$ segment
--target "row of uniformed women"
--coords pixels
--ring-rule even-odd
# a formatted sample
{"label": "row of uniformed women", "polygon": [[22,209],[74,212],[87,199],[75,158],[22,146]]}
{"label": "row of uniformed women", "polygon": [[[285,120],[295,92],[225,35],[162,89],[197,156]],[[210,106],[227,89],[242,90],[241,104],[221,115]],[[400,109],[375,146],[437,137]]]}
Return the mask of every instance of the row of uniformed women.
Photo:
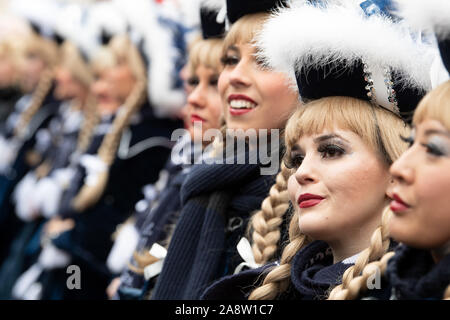
{"label": "row of uniformed women", "polygon": [[[139,243],[127,269],[109,286],[109,296],[122,299],[349,299],[361,297],[385,299],[440,299],[449,297],[450,219],[446,190],[450,180],[448,176],[449,120],[449,81],[445,82],[424,96],[438,80],[449,76],[441,62],[448,65],[448,17],[450,8],[444,1],[433,1],[432,5],[414,1],[397,1],[401,11],[394,12],[394,3],[383,1],[247,1],[244,7],[241,2],[228,0],[226,8],[228,21],[231,25],[222,42],[222,67],[211,48],[214,40],[201,40],[191,50],[188,104],[192,121],[199,121],[211,128],[219,126],[217,115],[220,100],[226,129],[284,129],[285,154],[280,173],[275,177],[260,175],[262,163],[238,165],[236,159],[225,164],[197,164],[173,174],[171,170],[165,188],[149,205],[140,224]],[[432,39],[432,31],[437,33],[441,57]],[[214,156],[227,146],[213,143]],[[414,21],[418,19],[425,24],[415,33]],[[282,151],[272,145],[271,152],[282,157]],[[219,6],[208,9],[218,14],[222,11]]]}
{"label": "row of uniformed women", "polygon": [[[294,299],[355,298],[359,297],[437,299],[449,296],[449,215],[445,197],[448,133],[450,129],[447,119],[448,81],[428,94],[415,113],[412,133],[407,123],[420,99],[431,88],[430,71],[434,48],[392,15],[390,2],[366,1],[345,2],[335,1],[247,1],[246,7],[237,1],[228,0],[226,8],[230,28],[223,39],[222,4],[206,1],[202,16],[204,38],[191,46],[187,72],[188,116],[192,122],[202,121],[202,133],[211,128],[234,129],[285,129],[279,144],[286,147],[280,173],[276,177],[260,175],[265,164],[259,157],[256,164],[237,164],[240,155],[236,154],[222,164],[192,164],[196,158],[196,144],[191,145],[191,153],[170,159],[155,186],[147,188],[146,198],[138,202],[133,219],[120,229],[111,253],[109,236],[117,224],[125,219],[139,192],[129,180],[119,178],[121,174],[131,175],[136,170],[139,178],[152,167],[138,168],[135,164],[119,166],[127,161],[111,157],[124,123],[115,120],[129,116],[132,111],[113,116],[120,105],[130,106],[137,95],[139,81],[128,82],[126,66],[134,59],[126,54],[115,60],[113,43],[100,55],[97,87],[98,107],[104,106],[103,128],[112,125],[113,130],[103,138],[102,134],[91,151],[81,151],[98,157],[79,157],[72,172],[66,171],[53,181],[70,182],[53,217],[43,230],[43,250],[39,249],[40,223],[26,224],[10,249],[17,254],[4,263],[0,276],[6,281],[12,271],[23,274],[9,283],[17,298],[99,298],[114,273],[121,273],[131,251],[133,256],[119,278],[115,279],[108,288],[108,296],[123,299]],[[444,64],[448,59],[446,47],[448,4],[437,0],[431,8],[445,17],[436,21],[436,12],[419,9],[421,21],[427,21],[427,13],[433,17]],[[69,263],[81,266],[81,290],[66,290],[66,267]],[[23,209],[24,217],[51,212],[52,199],[38,197],[43,205],[36,210]],[[192,127],[188,136],[181,137],[174,150],[189,146],[198,128]],[[213,143],[213,154],[202,155],[203,160],[225,153],[226,145]],[[278,159],[284,155],[274,142],[269,151]],[[385,275],[380,287],[370,282],[378,273]],[[86,168],[88,180],[98,183],[95,188],[83,187]],[[432,68],[434,81],[442,63],[440,57]],[[42,179],[37,170],[29,186]],[[108,95],[105,83],[118,85]],[[248,145],[244,156],[250,159],[252,150]],[[415,6],[408,0],[404,12]],[[268,12],[280,6],[284,7],[272,15]],[[109,178],[105,177],[105,168],[110,167]],[[120,94],[122,103],[113,102]],[[133,79],[141,80],[138,70]]]}
{"label": "row of uniformed women", "polygon": [[[117,226],[129,217],[144,185],[155,182],[170,153],[170,138],[172,131],[181,125],[180,121],[157,115],[147,96],[147,68],[144,55],[126,34],[117,34],[107,41],[88,61],[81,45],[68,35],[62,45],[43,37],[37,26],[28,39],[24,39],[24,69],[29,71],[24,78],[31,94],[20,99],[6,123],[6,128],[2,135],[2,201],[1,205],[2,251],[2,262],[0,272],[2,299],[43,299],[106,298],[105,289],[112,276],[105,263],[112,244],[111,237]],[[78,291],[67,285],[67,269],[68,265],[76,265],[81,271],[80,283],[73,284]],[[52,103],[55,96],[59,101]]]}

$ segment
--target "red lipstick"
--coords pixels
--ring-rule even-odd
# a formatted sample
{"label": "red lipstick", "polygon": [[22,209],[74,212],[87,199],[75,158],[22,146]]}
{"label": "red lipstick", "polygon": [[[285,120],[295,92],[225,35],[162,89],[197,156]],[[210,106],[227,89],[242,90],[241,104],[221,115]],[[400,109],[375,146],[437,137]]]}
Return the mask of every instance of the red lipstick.
{"label": "red lipstick", "polygon": [[408,210],[411,207],[401,199],[397,194],[393,194],[393,199],[394,199],[390,204],[390,208],[393,212],[398,213]]}
{"label": "red lipstick", "polygon": [[204,121],[206,120],[201,117],[195,114],[192,114],[191,117],[191,123],[198,122],[206,122]]}
{"label": "red lipstick", "polygon": [[237,116],[245,114],[252,111],[254,109],[235,109],[230,107],[229,110],[230,114],[234,116]]}
{"label": "red lipstick", "polygon": [[305,208],[312,207],[320,203],[324,198],[318,195],[311,194],[307,193],[306,193],[299,196],[298,201],[297,201],[300,208]]}
{"label": "red lipstick", "polygon": [[[229,113],[233,116],[239,116],[241,115],[246,114],[254,110],[256,108],[233,108],[230,104],[229,109]],[[247,101],[255,105],[257,105],[257,103],[253,100],[247,96],[240,94],[233,94],[228,97],[228,103],[231,103],[231,101],[236,100],[242,100]]]}
{"label": "red lipstick", "polygon": [[247,96],[240,94],[233,94],[228,97],[228,103],[229,103],[233,100],[243,100],[248,101],[254,104],[258,104],[256,102]]}

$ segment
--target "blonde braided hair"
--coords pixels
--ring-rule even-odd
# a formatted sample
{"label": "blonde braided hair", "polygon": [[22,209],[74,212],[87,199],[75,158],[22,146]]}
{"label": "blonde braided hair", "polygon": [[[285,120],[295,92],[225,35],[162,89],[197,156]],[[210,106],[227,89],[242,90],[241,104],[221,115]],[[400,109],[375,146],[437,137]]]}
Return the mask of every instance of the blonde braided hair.
{"label": "blonde braided hair", "polygon": [[288,288],[290,283],[291,262],[297,252],[312,241],[304,234],[300,230],[298,222],[298,211],[295,211],[291,219],[289,229],[289,242],[284,249],[281,257],[280,264],[268,273],[264,280],[262,285],[254,290],[249,297],[249,300],[272,300],[276,298]]}
{"label": "blonde braided hair", "polygon": [[[115,119],[111,130],[104,138],[97,154],[100,159],[109,167],[112,163],[114,159],[123,130],[127,127],[131,116],[138,110],[144,100],[146,89],[145,81],[138,81],[135,85],[132,92],[125,103],[124,107]],[[97,182],[95,185],[84,185],[72,202],[73,207],[79,212],[81,212],[93,205],[99,200],[106,186],[108,179],[108,171],[106,170],[99,174]]]}
{"label": "blonde braided hair", "polygon": [[97,109],[94,97],[90,93],[86,100],[83,113],[84,113],[84,117],[82,127],[78,136],[77,146],[76,151],[80,153],[84,152],[88,147],[91,141],[94,130],[99,121],[100,117],[98,115]]}
{"label": "blonde braided hair", "polygon": [[[126,36],[116,36],[109,44],[108,48],[114,53],[117,58],[117,64],[127,62],[136,78],[136,82],[126,100],[122,109],[120,109],[115,118],[111,129],[104,138],[98,151],[97,155],[104,163],[109,168],[114,161],[119,142],[124,129],[129,125],[129,121],[132,115],[136,113],[145,100],[147,83],[144,64],[142,59],[137,49]],[[74,209],[81,212],[93,205],[100,199],[107,184],[109,174],[107,170],[99,174],[95,185],[83,185],[79,192],[72,202]]]}
{"label": "blonde braided hair", "polygon": [[283,222],[283,218],[289,206],[289,197],[287,189],[287,181],[291,173],[289,169],[285,165],[283,161],[281,165],[281,170],[276,177],[276,182],[271,188],[269,192],[269,196],[264,199],[261,206],[261,210],[258,211],[252,216],[250,225],[253,230],[252,235],[252,249],[256,264],[266,264],[274,255],[278,248],[278,243],[280,239],[280,227]]}
{"label": "blonde braided hair", "polygon": [[53,70],[48,69],[43,71],[43,73],[35,91],[32,96],[31,105],[23,112],[20,115],[19,121],[14,129],[14,136],[18,137],[19,139],[23,139],[27,133],[27,129],[28,125],[33,117],[37,112],[42,105],[51,88],[52,88],[54,76]]}
{"label": "blonde braided hair", "polygon": [[[399,133],[407,134],[408,128],[399,124],[401,120],[388,112],[381,109],[372,107],[369,103],[350,97],[327,97],[309,103],[299,108],[289,120],[285,130],[286,134],[285,138],[288,151],[285,157],[289,157],[290,150],[297,142],[299,137],[323,131],[324,129],[337,127],[351,130],[360,136],[369,145],[373,146],[380,158],[388,162],[385,152],[392,160],[399,157],[401,153],[406,147],[399,138]],[[290,243],[284,248],[279,265],[269,272],[264,280],[263,284],[252,292],[249,299],[275,299],[288,288],[290,281],[291,262],[297,252],[312,240],[300,231],[298,224],[298,211],[296,210],[291,220],[289,233]],[[358,267],[362,269],[368,262],[381,256],[389,245],[387,234],[385,229],[386,217],[382,221],[382,227],[376,230],[371,240],[371,247],[365,251],[359,258]],[[383,124],[386,128],[380,132],[376,130],[378,123],[377,119],[381,119]],[[350,271],[345,276],[346,283],[352,279]]]}
{"label": "blonde braided hair", "polygon": [[[346,270],[343,275],[342,283],[334,288],[331,292],[328,299],[331,300],[339,300],[354,299],[358,296],[361,286],[365,285],[372,271],[374,266],[379,266],[378,260],[382,258],[385,254],[389,247],[390,242],[388,226],[389,220],[392,213],[389,207],[386,207],[383,212],[381,224],[373,233],[370,240],[370,246],[361,252],[358,257],[355,264]],[[366,272],[363,272],[370,262],[374,262]]]}
{"label": "blonde braided hair", "polygon": [[[390,259],[394,257],[395,252],[391,251],[384,254],[379,260],[371,262],[363,269],[360,277],[357,277],[352,280],[348,288],[346,295],[342,294],[343,291],[336,292],[336,299],[346,300],[355,299],[368,289],[367,286],[367,281],[370,277],[379,272],[380,276],[384,276],[386,272],[388,263]],[[444,293],[443,300],[450,300],[450,285],[448,285]],[[332,299],[330,295],[330,300]]]}

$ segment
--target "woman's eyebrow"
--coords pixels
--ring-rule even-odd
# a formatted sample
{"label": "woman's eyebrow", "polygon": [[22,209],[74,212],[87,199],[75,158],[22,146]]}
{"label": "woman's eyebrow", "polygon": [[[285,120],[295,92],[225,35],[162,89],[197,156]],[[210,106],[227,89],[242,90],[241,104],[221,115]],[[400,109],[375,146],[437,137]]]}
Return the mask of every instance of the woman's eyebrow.
{"label": "woman's eyebrow", "polygon": [[314,139],[314,141],[316,144],[324,141],[336,138],[340,139],[348,143],[350,142],[341,136],[337,134],[333,133],[334,134],[326,134],[318,137]]}
{"label": "woman's eyebrow", "polygon": [[232,50],[230,51],[235,51],[237,53],[241,52],[240,51],[238,47],[234,45],[230,45],[227,49],[227,51]]}
{"label": "woman's eyebrow", "polygon": [[450,132],[441,130],[433,129],[429,129],[425,131],[424,135],[426,136],[435,135],[435,134],[445,136],[449,138],[450,138]]}

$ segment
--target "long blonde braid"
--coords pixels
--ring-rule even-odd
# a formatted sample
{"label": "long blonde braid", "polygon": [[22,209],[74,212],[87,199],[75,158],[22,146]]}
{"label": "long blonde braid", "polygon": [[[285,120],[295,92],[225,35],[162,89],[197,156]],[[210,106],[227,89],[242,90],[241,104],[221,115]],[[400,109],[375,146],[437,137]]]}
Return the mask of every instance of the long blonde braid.
{"label": "long blonde braid", "polygon": [[[373,274],[368,271],[372,271],[375,266],[380,267],[378,260],[382,258],[388,250],[390,242],[388,226],[390,216],[392,214],[389,207],[387,207],[383,210],[381,225],[374,231],[370,240],[370,246],[361,252],[358,257],[355,264],[346,270],[343,276],[342,284],[335,287],[331,292],[328,299],[331,300],[337,300],[354,299],[358,296],[361,286],[365,285],[368,278]],[[362,272],[370,263],[375,261],[366,272]]]}
{"label": "long blonde braid", "polygon": [[95,128],[98,123],[100,118],[98,114],[95,100],[92,94],[89,94],[86,100],[84,108],[84,118],[83,122],[82,127],[78,136],[77,146],[76,150],[80,153],[84,152],[88,147],[91,141],[92,136]]}
{"label": "long blonde braid", "polygon": [[[114,159],[123,130],[128,126],[130,117],[138,110],[145,98],[146,94],[146,81],[143,79],[138,79],[131,93],[125,102],[123,109],[120,110],[115,119],[110,132],[104,138],[98,152],[98,157],[109,167],[112,163]],[[98,175],[97,182],[95,185],[84,185],[72,202],[73,207],[79,212],[81,212],[93,205],[99,200],[106,186],[108,179],[108,170],[105,171]]]}
{"label": "long blonde braid", "polygon": [[[369,263],[362,271],[361,276],[356,278],[350,283],[347,296],[342,298],[344,298],[348,300],[357,298],[368,289],[367,284],[367,280],[372,276],[379,272],[380,276],[384,276],[386,272],[388,263],[391,258],[395,256],[395,252],[391,251],[392,252],[385,253],[380,260]],[[443,300],[450,300],[450,284],[446,289],[444,293]],[[336,293],[340,295],[340,292]]]}
{"label": "long blonde braid", "polygon": [[279,266],[276,267],[267,274],[262,285],[254,290],[249,297],[249,300],[272,300],[288,289],[291,280],[290,279],[291,266],[292,260],[298,251],[308,244],[311,240],[304,234],[300,230],[298,223],[298,214],[296,211],[292,217],[290,222],[289,233],[290,240],[288,245],[284,249],[281,258]]}
{"label": "long blonde braid", "polygon": [[28,125],[33,117],[42,105],[51,88],[52,88],[54,77],[54,73],[52,69],[44,70],[35,91],[32,96],[31,104],[25,111],[21,113],[19,120],[14,130],[14,136],[20,139],[23,139],[27,133]]}
{"label": "long blonde braid", "polygon": [[290,175],[290,171],[285,165],[283,161],[281,165],[281,170],[276,177],[276,182],[271,188],[269,192],[269,196],[264,199],[261,206],[261,210],[257,211],[252,217],[250,225],[253,230],[252,235],[252,248],[256,264],[265,264],[273,257],[278,248],[278,243],[280,239],[280,227],[283,222],[283,218],[289,206],[289,197],[287,189],[287,181]]}

